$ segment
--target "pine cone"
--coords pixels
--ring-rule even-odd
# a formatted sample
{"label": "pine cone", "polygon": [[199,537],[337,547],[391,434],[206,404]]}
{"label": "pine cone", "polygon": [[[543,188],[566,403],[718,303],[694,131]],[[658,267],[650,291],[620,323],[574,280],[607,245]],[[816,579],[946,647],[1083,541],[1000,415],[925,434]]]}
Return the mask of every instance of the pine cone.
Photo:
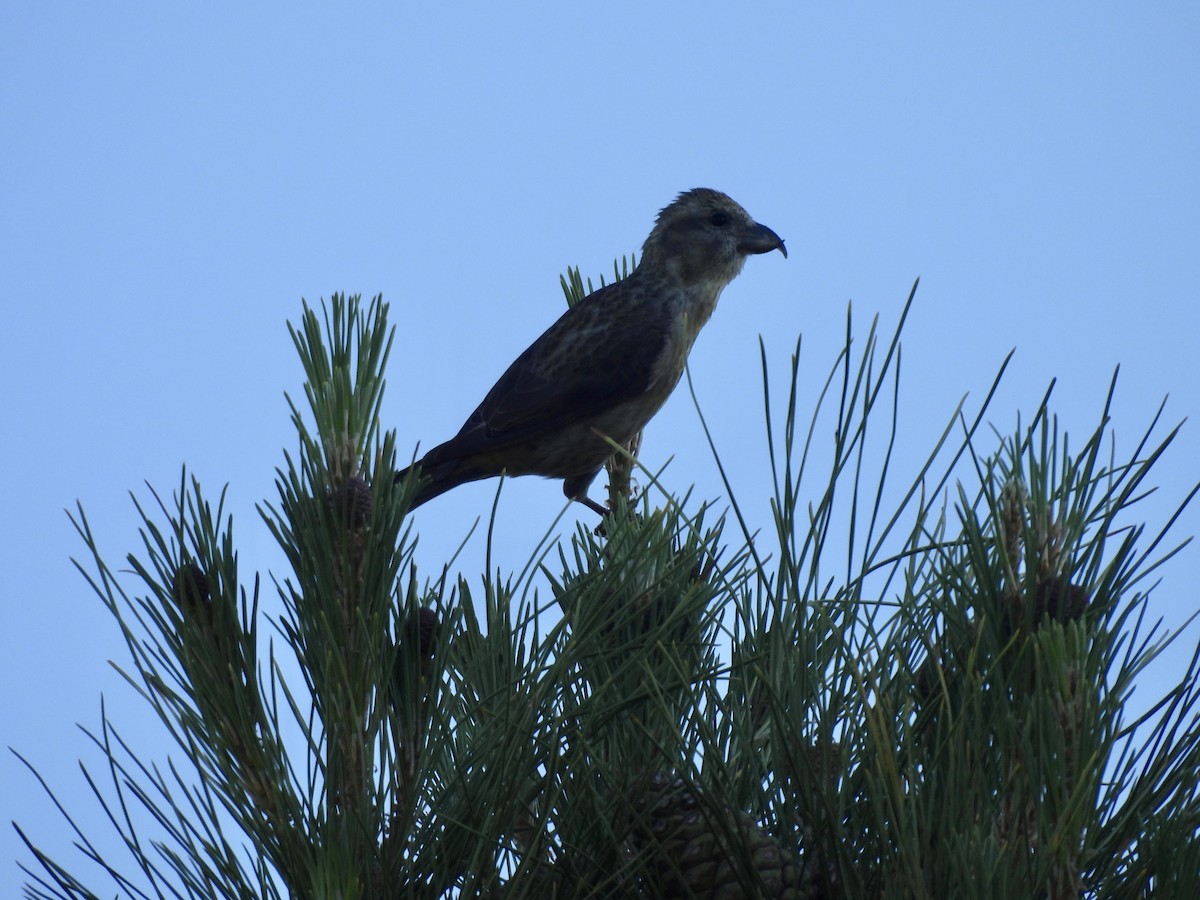
{"label": "pine cone", "polygon": [[171,587],[172,596],[186,615],[194,616],[203,615],[210,626],[213,621],[213,612],[210,583],[203,569],[194,562],[186,562],[177,569]]}
{"label": "pine cone", "polygon": [[667,898],[695,898],[699,900],[740,900],[744,898],[781,898],[800,900],[817,896],[816,887],[806,875],[801,864],[748,814],[707,804],[698,789],[679,778],[660,772],[636,782],[628,793],[632,820],[630,833],[634,847],[641,853],[652,895]]}
{"label": "pine cone", "polygon": [[373,509],[373,498],[370,486],[361,477],[352,476],[340,484],[332,494],[332,505],[338,521],[354,532],[362,530],[369,524]]}
{"label": "pine cone", "polygon": [[409,612],[404,622],[403,633],[399,636],[401,653],[397,656],[395,666],[395,676],[398,685],[404,683],[405,673],[411,672],[411,654],[415,651],[417,658],[417,671],[421,679],[427,679],[432,676],[437,641],[441,623],[437,613],[429,607],[424,607]]}
{"label": "pine cone", "polygon": [[[253,666],[253,654],[248,665],[241,629],[236,616],[236,605],[227,603],[224,597],[218,594],[214,602],[211,583],[204,571],[196,562],[188,561],[178,568],[172,581],[171,592],[191,627],[184,627],[182,634],[184,644],[191,649],[186,655],[185,666],[202,665],[209,668],[217,666],[222,679],[231,678],[234,686],[240,688],[248,684]],[[196,684],[214,677],[210,670],[206,675],[189,668],[189,673]]]}
{"label": "pine cone", "polygon": [[1035,593],[1033,612],[1033,619],[1035,626],[1048,618],[1064,623],[1081,618],[1089,606],[1090,598],[1085,589],[1072,583],[1066,577],[1047,577],[1038,582]]}
{"label": "pine cone", "polygon": [[441,624],[437,613],[429,607],[422,607],[417,611],[415,619],[415,628],[419,652],[423,660],[433,656],[436,648],[436,641]]}

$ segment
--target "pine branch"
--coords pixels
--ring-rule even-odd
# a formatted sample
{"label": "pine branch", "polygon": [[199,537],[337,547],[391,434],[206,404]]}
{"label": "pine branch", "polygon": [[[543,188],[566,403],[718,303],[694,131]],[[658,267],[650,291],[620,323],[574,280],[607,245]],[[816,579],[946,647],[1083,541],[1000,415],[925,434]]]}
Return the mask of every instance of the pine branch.
{"label": "pine branch", "polygon": [[[305,372],[304,406],[287,400],[299,441],[277,472],[278,499],[259,508],[290,569],[273,577],[283,614],[273,619],[261,607],[260,580],[240,567],[231,517],[185,471],[173,496],[140,503],[141,547],[121,574],[106,565],[82,506],[72,518],[91,557],[78,567],[120,627],[130,658],[121,671],[177,745],[166,764],[141,757],[104,713],[92,740],[103,770],[84,779],[129,859],[107,859],[59,800],[82,857],[106,887],[94,889],[18,830],[33,855],[27,896],[560,897],[1130,897],[1199,894],[1200,649],[1174,687],[1142,717],[1131,720],[1128,700],[1145,667],[1177,637],[1156,625],[1150,608],[1179,514],[1153,529],[1137,519],[1155,467],[1177,432],[1160,433],[1161,408],[1129,454],[1119,458],[1109,419],[1115,375],[1095,426],[1076,449],[1044,395],[1029,422],[993,439],[983,426],[1008,359],[976,409],[960,401],[918,465],[902,472],[901,336],[916,286],[889,335],[874,320],[860,342],[848,312],[844,345],[811,399],[804,396],[799,341],[779,404],[762,347],[773,531],[756,535],[696,401],[737,525],[640,466],[637,441],[614,456],[605,532],[543,537],[514,577],[489,562],[482,581],[418,578],[407,514],[411,486],[394,484],[395,438],[379,426],[384,370],[394,337],[383,302],[335,296],[290,330]],[[568,303],[591,291],[576,268],[562,278]],[[265,648],[260,616],[274,626]]]}

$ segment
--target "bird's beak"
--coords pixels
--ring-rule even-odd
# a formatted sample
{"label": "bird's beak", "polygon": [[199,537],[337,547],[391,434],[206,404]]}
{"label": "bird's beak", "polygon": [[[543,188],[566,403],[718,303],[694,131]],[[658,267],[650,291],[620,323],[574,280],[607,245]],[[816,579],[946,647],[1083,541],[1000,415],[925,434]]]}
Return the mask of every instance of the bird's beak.
{"label": "bird's beak", "polygon": [[772,229],[754,222],[741,233],[738,243],[738,251],[747,254],[762,254],[777,249],[787,258],[787,251],[783,240]]}

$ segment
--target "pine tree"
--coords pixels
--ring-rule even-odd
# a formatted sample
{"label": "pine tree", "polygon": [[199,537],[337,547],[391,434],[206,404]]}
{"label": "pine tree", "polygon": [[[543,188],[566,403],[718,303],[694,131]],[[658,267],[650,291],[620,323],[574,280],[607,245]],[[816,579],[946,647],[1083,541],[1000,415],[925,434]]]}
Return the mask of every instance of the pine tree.
{"label": "pine tree", "polygon": [[[106,859],[76,826],[86,874],[50,857],[25,833],[29,897],[929,898],[1200,897],[1200,646],[1176,685],[1144,716],[1132,720],[1128,703],[1136,677],[1173,637],[1150,625],[1152,578],[1177,547],[1131,514],[1176,431],[1158,437],[1158,415],[1125,461],[1106,454],[1113,379],[1099,424],[1073,452],[1045,397],[1029,422],[990,442],[982,408],[956,411],[922,467],[897,486],[890,462],[898,431],[900,336],[913,294],[893,335],[883,340],[873,322],[860,351],[847,335],[805,430],[798,400],[799,342],[791,363],[786,410],[777,419],[765,349],[762,353],[776,532],[751,535],[735,498],[731,517],[672,494],[637,463],[638,439],[618,455],[609,473],[611,513],[597,534],[582,527],[512,576],[489,572],[478,582],[419,576],[406,514],[412,483],[394,484],[396,437],[378,424],[384,372],[393,338],[386,303],[334,296],[319,312],[307,306],[292,336],[305,369],[307,411],[291,403],[299,444],[277,472],[278,499],[260,508],[291,569],[273,578],[284,611],[276,618],[259,614],[261,579],[241,571],[230,516],[185,472],[173,496],[140,506],[143,542],[124,579],[104,562],[82,506],[72,517],[92,557],[79,567],[124,632],[131,662],[123,671],[178,744],[170,763],[141,758],[106,715],[93,736],[107,777],[87,776],[129,856]],[[577,269],[562,280],[569,301],[585,292]]]}

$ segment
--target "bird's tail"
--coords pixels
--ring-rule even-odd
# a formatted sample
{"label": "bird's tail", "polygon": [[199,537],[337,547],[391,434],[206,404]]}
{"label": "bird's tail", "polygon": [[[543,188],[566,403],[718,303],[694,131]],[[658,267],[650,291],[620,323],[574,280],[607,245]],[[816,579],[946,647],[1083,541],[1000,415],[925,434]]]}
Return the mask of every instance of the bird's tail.
{"label": "bird's tail", "polygon": [[435,490],[433,480],[429,478],[422,472],[419,464],[414,464],[395,473],[395,483],[399,484],[414,476],[419,479],[417,488],[410,503],[409,509],[415,509],[434,497],[449,489],[448,487]]}
{"label": "bird's tail", "polygon": [[408,509],[415,509],[430,500],[462,484],[488,477],[489,473],[482,471],[477,472],[469,470],[455,461],[449,461],[428,465],[418,462],[395,473],[395,483],[401,483],[413,475],[419,480],[417,489]]}

